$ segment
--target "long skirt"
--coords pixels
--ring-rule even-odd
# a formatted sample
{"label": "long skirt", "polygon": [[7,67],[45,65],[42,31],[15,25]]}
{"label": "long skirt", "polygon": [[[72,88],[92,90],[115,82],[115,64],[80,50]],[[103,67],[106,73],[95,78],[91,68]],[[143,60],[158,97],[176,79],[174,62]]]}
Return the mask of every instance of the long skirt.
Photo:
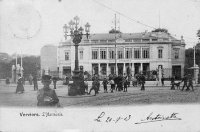
{"label": "long skirt", "polygon": [[24,86],[22,84],[18,84],[17,86],[16,93],[20,92],[24,92]]}

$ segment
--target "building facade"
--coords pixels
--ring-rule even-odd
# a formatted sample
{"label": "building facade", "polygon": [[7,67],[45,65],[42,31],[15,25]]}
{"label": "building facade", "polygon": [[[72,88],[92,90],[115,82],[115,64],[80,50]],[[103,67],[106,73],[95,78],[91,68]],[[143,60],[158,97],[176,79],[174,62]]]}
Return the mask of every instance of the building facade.
{"label": "building facade", "polygon": [[[180,40],[179,40],[171,36],[170,34],[162,32],[147,32],[143,33],[137,33],[105,34],[94,34],[90,35],[89,39],[83,38],[79,46],[78,57],[79,55],[79,67],[86,71],[92,75],[94,74],[98,74],[102,76],[107,76],[110,74],[130,74],[134,75],[140,72],[144,72],[145,73],[153,70],[157,70],[159,66],[163,69],[165,78],[170,77],[174,75],[178,78],[182,77],[184,73],[185,51],[185,43],[182,37]],[[72,75],[75,65],[75,49],[74,45],[70,39],[68,41],[60,43],[57,50],[57,65],[59,72],[59,76],[62,77],[68,74]]]}
{"label": "building facade", "polygon": [[41,54],[40,52],[41,58],[41,75],[45,74],[49,74],[53,75],[54,74],[56,75],[58,70],[57,67],[58,67],[57,64],[57,48],[58,50],[57,46],[51,45],[46,45],[42,47],[41,50]]}

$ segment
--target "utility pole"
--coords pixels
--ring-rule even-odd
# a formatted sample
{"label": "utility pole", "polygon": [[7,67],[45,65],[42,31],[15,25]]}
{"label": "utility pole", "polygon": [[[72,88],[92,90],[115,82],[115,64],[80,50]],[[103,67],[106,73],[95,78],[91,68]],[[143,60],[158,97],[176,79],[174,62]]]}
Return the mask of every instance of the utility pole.
{"label": "utility pole", "polygon": [[115,13],[115,18],[114,22],[115,28],[115,74],[117,75],[116,71],[117,69],[117,59],[116,46],[116,15]]}
{"label": "utility pole", "polygon": [[196,59],[195,54],[195,45],[194,47],[194,68],[196,65],[195,57]]}

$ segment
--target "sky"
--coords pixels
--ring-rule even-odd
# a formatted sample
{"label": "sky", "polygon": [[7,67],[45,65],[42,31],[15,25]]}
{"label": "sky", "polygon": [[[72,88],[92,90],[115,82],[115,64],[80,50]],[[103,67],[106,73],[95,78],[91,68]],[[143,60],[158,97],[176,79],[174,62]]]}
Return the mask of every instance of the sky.
{"label": "sky", "polygon": [[200,0],[0,0],[0,52],[4,52],[9,54],[20,53],[30,55],[40,55],[40,51],[43,46],[49,44],[56,45],[58,46],[59,42],[64,41],[63,25],[67,23],[76,16],[79,16],[80,20],[80,25],[84,26],[88,21],[91,26],[91,33],[106,33],[114,27],[114,16],[116,13],[117,19],[117,28],[124,33],[133,33],[151,31],[155,28],[166,28],[172,35],[178,39],[180,39],[182,34],[186,43],[186,48],[193,47],[198,41],[196,34],[198,29],[200,29]]}

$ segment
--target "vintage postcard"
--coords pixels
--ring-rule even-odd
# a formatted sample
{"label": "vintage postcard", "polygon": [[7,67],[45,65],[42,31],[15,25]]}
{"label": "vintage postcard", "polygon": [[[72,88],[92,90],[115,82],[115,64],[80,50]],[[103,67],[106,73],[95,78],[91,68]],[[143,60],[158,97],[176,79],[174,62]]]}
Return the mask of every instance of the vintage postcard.
{"label": "vintage postcard", "polygon": [[0,131],[17,131],[19,132],[23,131],[88,132],[120,131],[127,132],[131,131],[152,132],[166,132],[170,131],[177,132],[181,131],[186,132],[200,132],[200,74],[199,70],[200,64],[200,0],[100,0],[0,0]]}

